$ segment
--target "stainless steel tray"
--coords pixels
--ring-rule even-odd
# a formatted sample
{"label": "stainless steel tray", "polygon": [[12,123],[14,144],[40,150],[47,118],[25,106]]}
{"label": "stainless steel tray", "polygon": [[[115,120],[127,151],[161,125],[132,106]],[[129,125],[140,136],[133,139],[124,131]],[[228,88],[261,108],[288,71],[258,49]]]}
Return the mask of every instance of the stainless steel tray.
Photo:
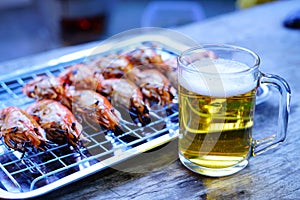
{"label": "stainless steel tray", "polygon": [[[70,150],[67,146],[60,146],[49,148],[44,152],[27,154],[23,159],[22,155],[18,152],[7,149],[1,140],[0,145],[0,198],[13,199],[21,199],[35,197],[47,193],[116,164],[136,155],[149,150],[166,143],[177,137],[177,128],[178,130],[176,103],[173,110],[166,115],[161,115],[155,111],[151,111],[152,122],[144,127],[123,124],[122,128],[127,130],[124,134],[117,137],[109,134],[104,130],[95,131],[88,126],[84,127],[84,134],[91,142],[84,148],[80,149],[81,154],[75,151]],[[168,56],[175,56],[183,50],[195,44],[183,36],[177,35],[174,40],[168,35],[172,32],[162,32],[155,30],[155,33],[151,32],[141,33],[137,31],[122,35],[108,40],[94,48],[82,50],[68,55],[33,66],[22,66],[27,68],[18,72],[0,78],[0,108],[12,105],[24,108],[34,101],[26,96],[21,91],[24,84],[39,75],[56,75],[72,64],[84,61],[100,54],[106,54],[126,49],[135,48],[141,45],[151,45],[155,43],[155,47]]]}

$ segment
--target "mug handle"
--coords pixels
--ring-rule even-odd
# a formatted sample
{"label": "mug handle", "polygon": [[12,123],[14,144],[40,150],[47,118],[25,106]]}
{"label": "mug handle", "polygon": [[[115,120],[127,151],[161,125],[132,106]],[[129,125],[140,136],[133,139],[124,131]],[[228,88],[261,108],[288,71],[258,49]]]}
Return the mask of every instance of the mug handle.
{"label": "mug handle", "polygon": [[279,105],[278,122],[277,133],[270,136],[269,137],[257,140],[254,140],[253,152],[253,156],[258,155],[273,148],[278,146],[278,144],[279,144],[285,140],[287,131],[288,120],[290,109],[291,90],[287,82],[282,78],[276,75],[260,73],[260,84],[262,84],[276,88],[280,93],[280,97],[281,97]]}

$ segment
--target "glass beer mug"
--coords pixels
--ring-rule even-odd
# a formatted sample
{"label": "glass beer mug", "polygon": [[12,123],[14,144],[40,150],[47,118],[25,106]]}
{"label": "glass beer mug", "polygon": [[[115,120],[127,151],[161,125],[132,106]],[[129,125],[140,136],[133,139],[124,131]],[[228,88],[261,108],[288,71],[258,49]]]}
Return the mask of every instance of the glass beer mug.
{"label": "glass beer mug", "polygon": [[[259,71],[259,57],[254,53],[244,48],[228,45],[204,45],[206,46],[197,47],[184,51],[178,58],[179,127],[179,157],[181,161],[186,167],[195,172],[208,176],[217,177],[230,175],[239,171],[246,167],[250,156],[261,153],[276,146],[285,139],[287,128],[289,110],[290,94],[290,90],[288,84],[281,78],[277,76],[265,74]],[[252,134],[254,119],[254,112],[256,100],[256,91],[260,84],[264,84],[274,86],[280,91],[281,95],[279,110],[278,130],[276,134],[268,137],[263,144],[258,140],[253,139]]]}

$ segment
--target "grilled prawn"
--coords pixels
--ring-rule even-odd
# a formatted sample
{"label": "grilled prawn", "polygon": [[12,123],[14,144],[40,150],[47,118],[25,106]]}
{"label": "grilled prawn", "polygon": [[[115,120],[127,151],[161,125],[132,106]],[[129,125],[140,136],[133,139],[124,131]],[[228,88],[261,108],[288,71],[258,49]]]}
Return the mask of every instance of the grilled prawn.
{"label": "grilled prawn", "polygon": [[107,98],[96,92],[92,90],[77,90],[69,89],[67,93],[67,97],[72,103],[72,111],[77,114],[76,115],[80,114],[84,116],[86,118],[90,119],[95,122],[102,125],[108,129],[111,130],[117,130],[118,132],[119,126],[118,128],[119,122],[119,116],[117,112],[111,104],[107,99]]}
{"label": "grilled prawn", "polygon": [[130,73],[127,73],[127,77],[134,82],[139,86],[144,97],[148,103],[149,105],[153,102],[163,106],[168,105],[173,102],[172,101],[176,95],[176,89],[171,85],[169,81],[162,73],[155,69],[151,69],[139,70],[138,68],[134,68]]}
{"label": "grilled prawn", "polygon": [[70,86],[71,85],[77,89],[82,89],[97,90],[97,88],[99,84],[99,82],[102,78],[102,76],[99,71],[98,71],[90,66],[83,64],[77,64],[68,68],[59,75],[58,77],[60,85],[66,86]]}
{"label": "grilled prawn", "polygon": [[23,110],[16,107],[10,106],[5,108],[0,111],[0,137],[4,139],[4,143],[10,148],[19,151],[23,153],[27,152],[31,150],[45,150],[44,148],[48,142],[46,138],[45,132],[39,125],[35,120],[35,119],[28,114]]}
{"label": "grilled prawn", "polygon": [[[34,92],[34,96],[38,99],[45,99],[58,100],[65,106],[72,111],[76,111],[76,114],[80,113],[84,115],[86,119],[91,118],[95,122],[99,123],[107,128],[112,130],[116,129],[119,122],[118,118],[117,113],[112,106],[108,100],[103,96],[97,93],[93,90],[89,90],[86,85],[80,85],[81,81],[77,82],[78,84],[76,89],[81,88],[85,88],[86,90],[82,89],[76,90],[73,85],[67,85],[72,83],[66,82],[62,85],[62,90],[52,90],[52,85],[39,85],[40,81],[35,81],[37,82],[31,83],[35,89]],[[56,83],[62,83],[62,76],[55,79]],[[53,92],[59,92],[55,95],[48,95],[46,91]],[[27,95],[31,93],[26,92],[29,87],[25,86],[23,90]],[[42,87],[46,92],[36,92],[43,90],[39,87]],[[49,78],[45,76],[46,80]],[[29,97],[33,97],[30,94]],[[45,87],[49,86],[50,88]],[[93,80],[93,78],[90,79]]]}
{"label": "grilled prawn", "polygon": [[32,104],[26,109],[27,113],[34,117],[40,126],[45,130],[47,139],[59,145],[67,143],[76,149],[79,149],[79,141],[84,137],[81,137],[82,127],[80,123],[76,120],[74,116],[68,108],[64,106],[60,103],[56,101],[50,100],[42,100],[36,102]]}
{"label": "grilled prawn", "polygon": [[133,51],[127,53],[126,56],[126,57],[133,65],[135,67],[143,69],[156,69],[164,73],[168,71],[169,71],[170,67],[166,61],[166,60],[163,59],[162,54],[158,53],[158,51],[154,48],[144,47],[140,47],[142,48],[138,48]]}
{"label": "grilled prawn", "polygon": [[148,108],[145,104],[143,100],[143,96],[141,92],[137,86],[132,82],[130,80],[124,79],[106,79],[101,82],[101,86],[102,88],[101,93],[105,95],[106,96],[108,96],[112,103],[113,104],[117,104],[125,106],[129,111],[131,117],[136,124],[140,123],[143,125],[149,124],[151,120],[150,121],[149,110]]}
{"label": "grilled prawn", "polygon": [[32,80],[26,84],[23,88],[23,93],[24,93],[29,97],[37,99],[51,99],[59,101],[63,98],[64,94],[64,90],[63,86],[56,77],[52,76],[40,76],[35,79]]}
{"label": "grilled prawn", "polygon": [[95,59],[89,63],[89,66],[91,66],[100,70],[101,73],[105,79],[114,78],[120,78],[124,77],[125,74],[133,68],[133,66],[128,59],[124,56],[115,54],[111,54],[111,55],[100,57],[96,59]]}
{"label": "grilled prawn", "polygon": [[[137,86],[133,83],[127,80],[121,79],[105,79],[95,72],[97,70],[92,71],[92,68],[85,65],[77,65],[70,67],[67,71],[60,75],[60,80],[71,87],[75,87],[76,91],[78,89],[92,90],[93,88],[97,88],[93,90],[110,97],[114,102],[123,105],[129,109],[130,114],[136,123],[141,123],[144,125],[150,122],[149,112],[148,108],[144,104],[142,95]],[[117,72],[121,71],[126,69],[120,70],[116,69],[123,65],[121,63],[110,63],[107,68],[103,68],[102,71],[103,75],[107,78],[115,76]],[[101,124],[109,128],[108,124],[99,118],[97,121]],[[101,98],[95,94],[92,95],[97,98]],[[89,91],[88,94],[91,95],[93,91]],[[102,68],[106,64],[102,63]],[[71,99],[72,104],[74,100],[75,99]],[[124,61],[125,65],[129,64]],[[102,103],[106,104],[107,100]],[[81,90],[85,92],[87,95],[87,91]],[[84,100],[88,102],[88,99],[84,99]],[[79,92],[77,92],[77,97],[78,96]],[[110,121],[114,123],[114,120]],[[106,62],[102,60],[101,62]],[[98,65],[101,65],[99,62]],[[81,97],[85,95],[80,96]]]}
{"label": "grilled prawn", "polygon": [[167,58],[163,58],[162,54],[161,54],[153,48],[139,48],[127,54],[127,59],[136,67],[143,70],[148,69],[155,69],[164,74],[175,88],[177,88],[178,83],[177,78],[177,58],[176,56],[172,56]]}

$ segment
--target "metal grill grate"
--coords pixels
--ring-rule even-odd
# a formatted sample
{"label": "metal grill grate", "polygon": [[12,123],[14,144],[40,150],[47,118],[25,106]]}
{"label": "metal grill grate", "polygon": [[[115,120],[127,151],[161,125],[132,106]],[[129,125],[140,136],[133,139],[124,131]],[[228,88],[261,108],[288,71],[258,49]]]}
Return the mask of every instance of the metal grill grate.
{"label": "metal grill grate", "polygon": [[[83,131],[84,135],[90,142],[79,150],[80,152],[73,150],[68,146],[64,145],[47,148],[45,152],[33,152],[26,154],[22,159],[22,154],[16,151],[10,150],[0,140],[0,188],[4,191],[10,193],[24,194],[27,193],[26,197],[33,197],[37,195],[43,194],[59,187],[77,180],[82,177],[94,173],[137,154],[155,147],[172,140],[176,137],[177,123],[177,105],[173,105],[173,108],[157,111],[151,111],[151,122],[148,126],[141,127],[125,122],[121,123],[124,134],[116,136],[113,133],[96,126],[85,125]],[[40,75],[57,75],[65,69],[71,63],[64,63],[29,73],[24,74],[8,80],[2,80],[0,84],[0,109],[12,105],[25,109],[34,100],[29,98],[22,93],[22,88],[26,83]],[[80,172],[79,176],[76,174]]]}

